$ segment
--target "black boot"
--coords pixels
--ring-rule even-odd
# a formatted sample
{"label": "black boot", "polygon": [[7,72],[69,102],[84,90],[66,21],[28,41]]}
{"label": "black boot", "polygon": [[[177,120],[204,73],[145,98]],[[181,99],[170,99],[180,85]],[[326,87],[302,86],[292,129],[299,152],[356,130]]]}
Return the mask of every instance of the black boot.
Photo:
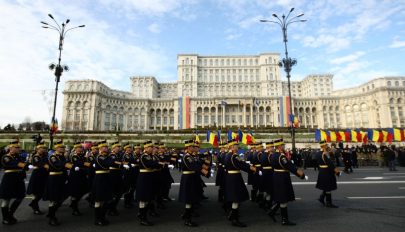
{"label": "black boot", "polygon": [[9,220],[14,221],[12,222],[17,223],[17,219],[14,216],[14,214],[19,206],[21,204],[22,200],[14,200],[9,209]]}
{"label": "black boot", "polygon": [[117,206],[119,199],[117,201],[117,197],[113,197],[115,198],[110,202],[109,201],[108,208],[108,215],[111,216],[119,216],[119,213],[116,207],[117,207]]}
{"label": "black boot", "polygon": [[239,213],[238,209],[231,209],[231,211],[228,219],[231,221],[233,226],[240,227],[246,227],[246,224],[243,223],[239,221]]}
{"label": "black boot", "polygon": [[45,214],[41,211],[40,210],[38,203],[39,199],[34,198],[29,205],[32,208],[35,215],[42,215]]}
{"label": "black boot", "polygon": [[2,223],[2,224],[7,225],[12,225],[16,223],[16,222],[11,219],[10,220],[9,213],[9,207],[2,207],[1,209],[3,218]]}
{"label": "black boot", "polygon": [[184,214],[183,213],[182,217],[184,220],[184,225],[190,227],[194,227],[199,226],[194,222],[192,222],[192,209],[190,208],[186,208]]}
{"label": "black boot", "polygon": [[76,199],[74,200],[72,200],[70,207],[71,207],[73,211],[72,210],[72,215],[76,216],[80,216],[83,214],[79,211],[78,206],[78,200]]}
{"label": "black boot", "polygon": [[139,213],[140,225],[147,226],[152,226],[153,224],[152,222],[148,221],[147,216],[147,210],[149,209],[145,208],[139,208]]}
{"label": "black boot", "polygon": [[51,206],[50,205],[48,214],[49,220],[48,224],[52,226],[57,226],[61,224],[59,222],[55,215],[56,213],[57,206],[53,205],[55,206]]}
{"label": "black boot", "polygon": [[325,193],[323,192],[320,196],[318,200],[324,207],[325,205]]}
{"label": "black boot", "polygon": [[263,198],[263,196],[264,198],[263,193],[259,192],[256,197],[256,202],[260,205],[258,206],[262,206]]}
{"label": "black boot", "polygon": [[103,220],[103,211],[102,213],[103,209],[100,207],[96,207],[98,208],[94,208],[95,216],[95,225],[102,226],[103,226],[107,225],[106,221]]}
{"label": "black boot", "polygon": [[289,222],[288,215],[288,210],[286,206],[285,208],[281,208],[282,224],[282,225],[289,226],[294,226],[297,224],[295,223],[294,223],[290,221]]}
{"label": "black boot", "polygon": [[251,201],[255,202],[256,200],[257,190],[251,190]]}
{"label": "black boot", "polygon": [[277,202],[276,204],[273,205],[270,210],[268,214],[271,218],[273,221],[273,222],[277,222],[276,218],[275,217],[276,213],[280,206]]}
{"label": "black boot", "polygon": [[332,200],[331,193],[327,193],[329,194],[326,194],[326,207],[331,208],[338,208],[338,206],[337,206],[332,203]]}

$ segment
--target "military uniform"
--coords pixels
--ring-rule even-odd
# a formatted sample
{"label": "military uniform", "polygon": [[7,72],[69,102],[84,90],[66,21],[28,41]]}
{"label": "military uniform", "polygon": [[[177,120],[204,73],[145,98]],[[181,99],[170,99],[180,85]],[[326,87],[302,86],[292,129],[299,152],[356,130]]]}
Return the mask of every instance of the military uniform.
{"label": "military uniform", "polygon": [[330,157],[326,147],[327,145],[325,141],[321,141],[320,144],[323,150],[319,156],[320,158],[318,159],[319,169],[318,177],[316,187],[317,188],[323,191],[319,199],[319,200],[324,206],[325,204],[324,200],[326,196],[326,202],[327,200],[326,206],[330,208],[336,208],[338,207],[332,204],[331,190],[337,190],[336,175],[340,175],[340,171],[336,168]]}
{"label": "military uniform", "polygon": [[220,145],[221,150],[222,151],[218,152],[216,165],[217,171],[216,175],[215,184],[217,186],[219,186],[218,193],[218,200],[219,202],[223,202],[224,201],[224,197],[225,171],[224,159],[226,155],[226,153],[222,150],[225,145],[223,144]]}
{"label": "military uniform", "polygon": [[[179,202],[185,203],[185,210],[182,217],[185,220],[184,225],[193,227],[197,225],[197,224],[191,221],[193,208],[191,207],[195,204],[199,203],[201,200],[201,194],[200,187],[201,189],[200,175],[203,168],[203,164],[197,155],[189,150],[183,155],[181,164],[182,168],[182,174],[180,182],[179,197]],[[194,141],[190,140],[185,142],[186,148],[195,146]],[[207,173],[207,171],[204,172]]]}
{"label": "military uniform", "polygon": [[71,164],[67,162],[67,161],[64,155],[64,147],[62,140],[56,142],[54,148],[57,149],[53,154],[49,156],[48,162],[49,168],[49,175],[45,192],[44,199],[50,201],[48,213],[49,225],[56,226],[60,224],[58,220],[55,215],[57,210],[62,204],[64,200],[68,197],[67,184],[66,186],[67,176],[67,169],[71,168]]}
{"label": "military uniform", "polygon": [[[262,175],[261,178],[261,184],[262,190],[266,195],[264,199],[265,200],[265,204],[264,205],[265,209],[269,209],[270,208],[272,203],[273,189],[273,177],[274,171],[272,165],[271,167],[271,162],[272,152],[268,150],[261,153],[263,154],[260,157]],[[269,142],[265,144],[267,148],[271,148],[273,146],[273,142]]]}
{"label": "military uniform", "polygon": [[70,195],[72,201],[70,206],[73,210],[72,215],[77,216],[82,215],[78,208],[78,204],[80,200],[88,191],[88,182],[87,175],[88,173],[87,169],[89,165],[85,156],[84,155],[83,148],[81,142],[77,142],[74,146],[75,152],[70,158],[72,166],[69,173],[68,182],[69,195]]}
{"label": "military uniform", "polygon": [[295,196],[290,176],[290,172],[304,180],[305,176],[303,172],[298,170],[294,164],[289,160],[284,153],[284,148],[282,147],[284,143],[282,139],[274,141],[274,145],[277,149],[270,159],[270,163],[274,170],[273,178],[273,182],[274,186],[276,186],[273,190],[273,200],[278,203],[272,208],[269,214],[275,222],[274,214],[281,206],[282,225],[295,225],[295,223],[290,222],[288,218],[287,203],[295,200]]}
{"label": "military uniform", "polygon": [[[10,153],[4,155],[1,159],[2,166],[4,169],[4,174],[0,186],[0,199],[2,199],[1,212],[2,210],[3,219],[2,223],[6,225],[10,225],[15,224],[18,220],[13,216],[18,207],[21,203],[25,196],[25,182],[24,184],[26,165],[25,160],[20,156],[19,151],[20,146],[18,140],[13,140],[9,145]],[[11,199],[15,199],[10,207],[9,206]]]}
{"label": "military uniform", "polygon": [[159,206],[164,208],[163,202],[163,199],[171,199],[168,197],[171,187],[172,183],[174,183],[174,179],[172,177],[170,173],[169,166],[172,167],[171,162],[171,158],[170,154],[166,152],[164,143],[160,143],[159,146],[159,151],[158,155],[160,162],[164,163],[164,165],[161,170],[160,173],[159,180],[161,184],[159,189],[158,192],[158,208]]}
{"label": "military uniform", "polygon": [[[122,171],[123,166],[122,159],[122,155],[119,148],[121,147],[120,143],[118,141],[113,143],[111,149],[113,150],[109,155],[112,160],[113,160],[113,164],[110,167],[110,172],[111,186],[113,193],[113,198],[111,202],[109,204],[109,210],[108,214],[111,216],[117,216],[120,214],[117,210],[117,206],[123,193],[123,169]],[[114,150],[119,150],[115,153]],[[129,168],[128,166],[125,167]],[[113,149],[116,148],[118,149]]]}
{"label": "military uniform", "polygon": [[236,140],[232,140],[227,143],[230,148],[229,153],[225,156],[224,163],[226,171],[225,178],[225,202],[232,202],[232,208],[228,217],[228,218],[232,223],[233,226],[243,227],[247,226],[239,221],[239,203],[249,200],[249,194],[242,176],[241,174],[241,170],[244,171],[249,172],[252,170],[256,171],[256,168],[251,166],[240,158],[237,153],[237,148],[232,148],[238,145]]}
{"label": "military uniform", "polygon": [[94,197],[92,192],[92,188],[94,180],[95,174],[95,170],[93,165],[95,162],[95,160],[98,155],[98,143],[94,142],[92,144],[91,150],[87,152],[86,157],[87,162],[91,165],[86,169],[87,173],[88,187],[89,193],[87,198],[86,199],[91,207],[94,207]]}
{"label": "military uniform", "polygon": [[46,185],[49,173],[48,172],[49,165],[47,164],[48,160],[47,154],[47,150],[43,141],[36,146],[37,152],[39,148],[40,149],[44,149],[42,154],[36,153],[31,157],[31,161],[32,171],[27,190],[27,194],[33,195],[33,199],[29,205],[33,210],[35,215],[40,215],[44,214],[40,211],[38,203],[40,199],[44,196]]}
{"label": "military uniform", "polygon": [[[256,201],[259,199],[257,199],[259,188],[259,183],[260,179],[259,174],[258,172],[252,173],[254,172],[250,172],[249,174],[248,172],[248,179],[247,183],[252,186],[251,194],[251,199],[252,201]],[[248,162],[254,166],[260,167],[260,163],[258,155],[258,152],[257,152],[255,147],[253,145],[251,149],[249,152],[246,157],[246,159]]]}
{"label": "military uniform", "polygon": [[139,161],[136,160],[136,158],[133,153],[132,147],[129,143],[124,146],[125,151],[122,158],[122,162],[128,165],[129,167],[130,168],[124,170],[123,173],[123,182],[124,204],[125,208],[133,208],[133,206],[132,202],[134,199],[134,195],[136,184],[136,180],[139,173]]}
{"label": "military uniform", "polygon": [[95,224],[102,226],[110,224],[105,217],[108,206],[108,202],[112,201],[113,193],[112,184],[112,180],[110,177],[110,167],[114,165],[114,161],[108,154],[108,148],[106,141],[102,141],[97,145],[100,150],[99,154],[95,157],[94,162],[92,165],[94,169],[95,173],[92,188],[92,195],[94,199],[95,203]]}

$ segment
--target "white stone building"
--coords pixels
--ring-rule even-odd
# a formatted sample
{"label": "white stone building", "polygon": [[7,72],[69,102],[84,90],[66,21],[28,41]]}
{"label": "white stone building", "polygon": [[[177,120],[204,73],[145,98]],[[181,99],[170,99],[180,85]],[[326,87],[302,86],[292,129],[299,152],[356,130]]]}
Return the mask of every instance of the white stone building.
{"label": "white stone building", "polygon": [[[67,131],[82,130],[101,131],[108,130],[136,131],[143,130],[165,130],[175,129],[238,126],[242,127],[287,126],[282,116],[282,96],[288,96],[287,82],[280,79],[281,68],[277,65],[281,56],[277,53],[265,53],[260,55],[244,56],[200,56],[196,54],[182,54],[177,56],[177,83],[159,83],[154,76],[131,76],[131,92],[115,90],[96,80],[87,80],[67,81],[65,85],[62,122],[62,129]],[[354,128],[363,127],[368,128],[405,127],[405,77],[379,77],[359,86],[349,89],[333,90],[333,76],[329,74],[309,75],[301,81],[291,81],[291,94],[294,114],[300,118],[301,127],[320,128]]]}

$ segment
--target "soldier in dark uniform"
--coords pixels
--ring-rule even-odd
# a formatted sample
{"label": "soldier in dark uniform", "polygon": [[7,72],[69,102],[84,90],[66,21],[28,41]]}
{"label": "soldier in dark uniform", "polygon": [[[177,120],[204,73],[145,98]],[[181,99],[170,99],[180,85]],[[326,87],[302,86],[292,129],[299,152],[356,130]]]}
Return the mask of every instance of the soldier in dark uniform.
{"label": "soldier in dark uniform", "polygon": [[220,150],[217,155],[216,165],[217,171],[216,175],[215,184],[217,186],[219,186],[218,193],[218,201],[220,202],[224,202],[224,190],[225,176],[224,159],[226,154],[225,149],[225,144],[220,144],[219,146]]}
{"label": "soldier in dark uniform", "polygon": [[257,202],[259,205],[259,207],[264,209],[266,206],[266,201],[265,196],[267,195],[266,192],[264,185],[262,167],[262,161],[263,157],[261,156],[265,156],[264,152],[263,145],[262,143],[255,143],[254,146],[256,150],[257,156],[258,164],[255,164],[258,181],[258,189]]}
{"label": "soldier in dark uniform", "polygon": [[344,172],[346,173],[353,172],[352,165],[351,156],[351,152],[348,146],[345,146],[347,147],[343,150],[342,155],[343,160],[345,168],[344,167]]}
{"label": "soldier in dark uniform", "polygon": [[[318,161],[319,167],[318,179],[315,187],[323,191],[318,200],[325,206],[331,208],[339,208],[332,203],[332,199],[331,192],[332,191],[337,189],[336,176],[340,176],[340,172],[338,168],[336,168],[333,162],[330,157],[330,149],[327,145],[326,141],[321,141],[320,144],[321,149]],[[326,198],[326,206],[325,203],[325,196]]]}
{"label": "soldier in dark uniform", "polygon": [[260,158],[262,175],[261,178],[261,185],[263,189],[262,191],[265,193],[265,198],[264,196],[265,202],[264,209],[267,210],[271,209],[273,198],[272,199],[273,193],[273,172],[274,174],[273,168],[271,165],[271,157],[273,153],[273,149],[274,143],[272,142],[267,142],[266,145],[266,149],[262,154]]}
{"label": "soldier in dark uniform", "polygon": [[[90,207],[94,207],[94,197],[92,191],[93,181],[94,183],[95,171],[93,165],[91,165],[86,169],[87,171],[88,183],[88,187],[89,193],[86,199],[88,202]],[[91,147],[90,151],[87,152],[86,157],[87,162],[91,164],[94,164],[95,160],[98,155],[98,144],[97,142],[93,142],[91,146]]]}
{"label": "soldier in dark uniform", "polygon": [[279,207],[281,208],[282,225],[297,225],[290,221],[288,217],[287,202],[295,200],[294,190],[292,185],[290,176],[290,172],[303,179],[305,178],[305,174],[300,170],[298,170],[294,164],[286,157],[284,148],[284,144],[283,139],[279,139],[274,141],[274,145],[276,150],[271,159],[271,165],[274,170],[273,179],[273,183],[275,187],[273,190],[273,195],[274,200],[277,204],[274,205],[268,215],[275,221],[276,221],[274,216]]}
{"label": "soldier in dark uniform", "polygon": [[85,156],[82,144],[81,142],[76,142],[73,147],[74,151],[70,159],[72,166],[70,172],[69,171],[68,184],[69,194],[71,198],[71,202],[70,206],[72,209],[72,215],[76,216],[80,216],[83,214],[78,210],[78,205],[80,200],[88,191],[88,184],[87,173],[88,173],[87,169],[90,165]]}
{"label": "soldier in dark uniform", "polygon": [[140,220],[140,224],[145,226],[149,226],[153,225],[147,218],[148,205],[151,201],[155,199],[155,193],[156,185],[154,172],[162,167],[159,161],[156,157],[152,155],[153,149],[153,145],[151,141],[144,142],[144,153],[140,157],[140,172],[138,176],[137,181],[136,199],[139,203],[139,212],[138,216]]}
{"label": "soldier in dark uniform", "polygon": [[55,215],[57,210],[62,204],[64,200],[68,197],[68,193],[66,184],[67,178],[67,169],[72,169],[72,164],[68,163],[64,155],[65,151],[65,147],[62,140],[60,140],[55,143],[54,147],[55,151],[48,159],[49,171],[49,175],[48,179],[45,193],[44,200],[49,200],[49,207],[48,211],[49,225],[55,226],[60,225],[58,220]]}
{"label": "soldier in dark uniform", "polygon": [[225,185],[225,201],[230,202],[231,204],[231,210],[228,219],[231,221],[233,226],[242,227],[246,227],[246,224],[239,221],[239,204],[244,201],[249,200],[249,194],[241,174],[241,170],[248,172],[256,172],[256,167],[250,165],[241,159],[237,153],[238,149],[238,144],[236,140],[232,140],[228,142],[228,146],[230,149],[224,160],[225,170],[226,168]]}
{"label": "soldier in dark uniform", "polygon": [[94,197],[95,205],[94,203],[95,219],[95,225],[103,226],[109,224],[109,221],[105,217],[108,208],[108,204],[112,199],[113,193],[112,184],[110,176],[110,167],[115,166],[114,161],[109,155],[108,145],[107,145],[106,141],[103,141],[98,144],[99,154],[96,156],[92,165],[94,169],[95,173],[92,189],[92,196]]}
{"label": "soldier in dark uniform", "polygon": [[160,174],[161,182],[162,183],[159,189],[158,204],[158,206],[165,208],[163,204],[163,199],[171,199],[169,198],[169,194],[171,187],[172,183],[174,183],[174,179],[172,177],[169,170],[174,168],[174,165],[172,165],[171,157],[169,153],[167,151],[166,146],[162,143],[160,143],[159,146],[158,150],[158,154],[160,161],[160,162],[164,163],[164,165],[162,169]]}
{"label": "soldier in dark uniform", "polygon": [[185,146],[186,150],[184,155],[183,155],[181,164],[182,166],[182,174],[180,183],[179,198],[179,202],[185,203],[185,210],[181,217],[184,219],[184,225],[191,227],[197,226],[198,225],[191,220],[192,217],[193,205],[201,201],[200,184],[199,176],[201,173],[207,176],[208,170],[203,168],[203,164],[199,158],[198,154],[194,148],[195,144],[193,140],[185,141]]}
{"label": "soldier in dark uniform", "polygon": [[43,197],[45,190],[47,179],[49,174],[47,169],[49,168],[48,163],[47,148],[42,140],[36,147],[36,153],[32,156],[31,161],[31,165],[29,166],[32,171],[30,179],[27,190],[27,194],[33,195],[33,199],[29,205],[33,210],[34,214],[39,215],[43,214],[40,209],[38,204],[39,200]]}
{"label": "soldier in dark uniform", "polygon": [[136,184],[136,179],[139,172],[139,165],[136,161],[136,159],[133,153],[133,146],[128,143],[124,145],[124,152],[122,160],[123,163],[126,163],[129,167],[129,169],[124,170],[123,177],[123,182],[124,186],[123,190],[124,194],[124,207],[129,209],[134,207],[133,203]]}
{"label": "soldier in dark uniform", "polygon": [[113,193],[113,198],[111,202],[109,204],[109,209],[108,214],[111,216],[118,216],[119,214],[118,209],[117,211],[117,206],[121,198],[123,191],[123,175],[122,168],[127,169],[129,169],[129,166],[121,161],[122,160],[121,147],[119,141],[117,141],[112,143],[111,148],[110,158],[114,161],[112,166],[110,166],[110,170],[111,186]]}
{"label": "soldier in dark uniform", "polygon": [[[2,223],[6,225],[11,225],[17,223],[17,219],[13,216],[16,210],[23,200],[25,196],[25,185],[24,181],[25,177],[25,171],[28,167],[24,159],[20,155],[20,146],[18,140],[12,140],[8,146],[9,150],[8,154],[4,155],[1,159],[2,166],[4,169],[4,174],[0,186],[0,190],[1,208],[3,219]],[[10,204],[11,199],[16,199]]]}
{"label": "soldier in dark uniform", "polygon": [[[248,180],[247,184],[252,186],[251,195],[250,193],[251,197],[250,197],[252,201],[256,202],[260,200],[260,196],[258,195],[259,187],[259,172],[254,172],[256,173],[250,172],[248,174]],[[251,146],[249,151],[246,157],[247,163],[248,163],[254,166],[259,165],[256,167],[260,167],[260,163],[258,157],[258,153],[255,146]]]}

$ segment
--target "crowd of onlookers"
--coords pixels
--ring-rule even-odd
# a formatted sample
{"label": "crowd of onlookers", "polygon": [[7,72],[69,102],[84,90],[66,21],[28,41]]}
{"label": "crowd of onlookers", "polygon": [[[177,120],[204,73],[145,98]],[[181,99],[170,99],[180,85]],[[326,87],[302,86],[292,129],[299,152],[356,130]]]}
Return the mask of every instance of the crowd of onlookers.
{"label": "crowd of onlookers", "polygon": [[[354,146],[355,145],[350,146],[342,143],[331,144],[331,150],[330,155],[334,163],[338,167],[344,167],[344,171],[347,173],[353,172],[353,168],[357,168],[360,166],[371,166],[388,167],[390,171],[396,171],[396,165],[405,166],[405,147],[399,147],[395,145],[387,145],[383,144],[378,146],[372,143]],[[316,170],[318,165],[317,161],[320,150],[309,147],[307,148],[298,149],[296,154],[291,158],[297,166],[304,168],[312,167]]]}

